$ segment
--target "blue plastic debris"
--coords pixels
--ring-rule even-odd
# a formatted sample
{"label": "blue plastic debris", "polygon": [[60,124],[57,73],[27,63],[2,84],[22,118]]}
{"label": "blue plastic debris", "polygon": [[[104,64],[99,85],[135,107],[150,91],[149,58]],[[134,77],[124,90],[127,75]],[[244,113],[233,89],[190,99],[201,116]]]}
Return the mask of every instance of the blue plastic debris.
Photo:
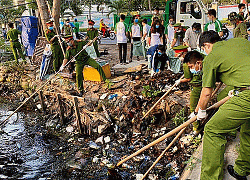
{"label": "blue plastic debris", "polygon": [[119,97],[118,96],[117,94],[112,94],[110,95],[109,95],[108,99],[111,100],[115,98],[115,97]]}
{"label": "blue plastic debris", "polygon": [[32,56],[34,52],[36,41],[38,34],[38,27],[37,22],[38,24],[38,18],[33,16],[24,16],[21,18],[22,30],[22,35],[21,33],[22,42],[26,50],[27,56]]}

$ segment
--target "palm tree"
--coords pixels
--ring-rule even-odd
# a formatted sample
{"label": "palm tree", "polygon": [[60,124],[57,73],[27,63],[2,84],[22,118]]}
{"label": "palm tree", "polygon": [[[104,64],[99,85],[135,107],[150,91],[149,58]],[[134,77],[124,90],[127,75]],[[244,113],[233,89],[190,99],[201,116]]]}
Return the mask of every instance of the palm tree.
{"label": "palm tree", "polygon": [[113,13],[117,14],[117,15],[126,10],[127,10],[126,3],[122,0],[117,0],[113,1],[108,7],[112,10],[109,11],[108,16]]}

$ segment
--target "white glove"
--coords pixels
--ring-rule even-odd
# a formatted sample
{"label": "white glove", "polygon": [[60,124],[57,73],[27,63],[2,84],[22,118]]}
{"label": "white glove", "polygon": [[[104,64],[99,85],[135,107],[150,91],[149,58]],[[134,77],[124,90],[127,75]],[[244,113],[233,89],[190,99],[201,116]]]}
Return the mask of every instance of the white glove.
{"label": "white glove", "polygon": [[65,66],[62,65],[59,70],[59,71],[63,71],[63,70]]}
{"label": "white glove", "polygon": [[192,50],[191,47],[188,47],[187,50],[190,51]]}
{"label": "white glove", "polygon": [[228,93],[228,96],[232,98],[234,95],[234,90],[230,90]]}
{"label": "white glove", "polygon": [[181,82],[180,78],[179,80],[176,80],[175,83],[177,85],[179,85]]}
{"label": "white glove", "polygon": [[195,113],[196,112],[192,112],[188,117],[190,119],[196,116]]}
{"label": "white glove", "polygon": [[206,118],[207,116],[206,110],[202,110],[199,108],[197,116],[197,120],[201,120]]}

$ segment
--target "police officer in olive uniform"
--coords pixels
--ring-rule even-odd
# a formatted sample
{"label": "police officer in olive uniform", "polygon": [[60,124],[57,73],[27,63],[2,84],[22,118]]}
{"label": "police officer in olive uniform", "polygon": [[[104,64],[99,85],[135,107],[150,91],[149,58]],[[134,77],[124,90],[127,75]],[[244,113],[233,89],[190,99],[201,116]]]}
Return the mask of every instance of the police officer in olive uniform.
{"label": "police officer in olive uniform", "polygon": [[[87,65],[91,66],[97,70],[102,78],[103,81],[107,80],[104,72],[101,66],[93,59],[89,57],[88,53],[84,50],[76,57],[76,80],[78,89],[80,93],[79,92],[79,96],[82,96],[83,94],[83,69],[85,65]],[[66,55],[61,68],[60,69],[62,71],[67,62],[79,52],[80,52],[87,43],[87,41],[75,40],[74,40],[72,35],[68,35],[64,37],[65,41],[66,42],[68,46],[66,49]]]}
{"label": "police officer in olive uniform", "polygon": [[18,61],[18,59],[17,50],[20,56],[23,60],[23,62],[26,62],[25,57],[22,51],[21,46],[21,45],[18,39],[18,35],[22,33],[18,30],[13,28],[15,27],[14,26],[13,23],[10,23],[8,24],[11,29],[8,31],[7,35],[7,39],[11,40],[10,41],[10,45],[13,52],[13,53],[15,60],[16,63],[20,63]]}
{"label": "police officer in olive uniform", "polygon": [[[185,56],[183,63],[184,78],[176,81],[177,84],[185,82],[189,82],[191,86],[190,103],[190,110],[191,114],[190,117],[196,116],[194,115],[194,111],[198,103],[200,96],[200,95],[202,88],[202,63],[203,57],[199,52],[195,51],[189,51]],[[193,123],[193,130],[196,131],[199,127],[199,121]]]}
{"label": "police officer in olive uniform", "polygon": [[71,25],[70,24],[70,20],[68,19],[66,19],[66,21],[62,28],[62,33],[65,35],[73,35],[73,31]]}
{"label": "police officer in olive uniform", "polygon": [[[93,20],[90,20],[88,21],[89,27],[87,30],[87,37],[91,40],[93,40],[96,36],[100,35],[99,34],[97,29],[93,27],[95,23]],[[100,57],[100,54],[98,48],[98,43],[96,40],[93,44],[97,57]]]}
{"label": "police officer in olive uniform", "polygon": [[211,31],[206,31],[200,37],[200,44],[207,54],[203,62],[202,92],[195,112],[198,112],[197,119],[201,120],[207,117],[206,108],[208,103],[217,79],[220,79],[224,84],[234,87],[234,92],[229,93],[234,96],[220,107],[216,114],[215,114],[205,126],[203,142],[203,152],[201,172],[201,180],[223,180],[223,169],[225,145],[227,143],[226,136],[231,131],[241,127],[240,132],[240,143],[239,154],[234,166],[230,165],[227,168],[230,175],[239,180],[247,180],[246,176],[250,174],[250,80],[249,76],[250,68],[250,42],[245,39],[239,38],[234,38],[227,41],[221,41],[218,33]]}
{"label": "police officer in olive uniform", "polygon": [[61,66],[64,58],[63,55],[62,50],[60,46],[59,41],[57,36],[53,25],[53,21],[51,20],[50,20],[46,23],[48,27],[45,32],[45,36],[48,42],[50,43],[53,57],[53,65],[54,71],[56,71],[57,72]]}

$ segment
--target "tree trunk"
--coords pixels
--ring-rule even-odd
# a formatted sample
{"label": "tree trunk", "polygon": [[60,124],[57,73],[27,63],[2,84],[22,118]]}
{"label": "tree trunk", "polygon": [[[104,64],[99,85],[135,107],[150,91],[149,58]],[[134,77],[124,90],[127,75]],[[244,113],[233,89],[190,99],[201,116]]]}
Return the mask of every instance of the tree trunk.
{"label": "tree trunk", "polygon": [[55,28],[59,29],[59,24],[60,12],[61,0],[54,0],[53,3],[52,11],[52,15],[54,19],[56,27]]}
{"label": "tree trunk", "polygon": [[151,13],[152,11],[151,4],[151,0],[148,0],[149,10]]}
{"label": "tree trunk", "polygon": [[91,20],[91,3],[89,6],[89,20]]}
{"label": "tree trunk", "polygon": [[50,19],[48,18],[50,18],[48,10],[48,7],[45,1],[46,0],[36,0],[37,2],[39,12],[41,21],[42,22],[43,30],[44,32],[47,28],[46,22]]}

